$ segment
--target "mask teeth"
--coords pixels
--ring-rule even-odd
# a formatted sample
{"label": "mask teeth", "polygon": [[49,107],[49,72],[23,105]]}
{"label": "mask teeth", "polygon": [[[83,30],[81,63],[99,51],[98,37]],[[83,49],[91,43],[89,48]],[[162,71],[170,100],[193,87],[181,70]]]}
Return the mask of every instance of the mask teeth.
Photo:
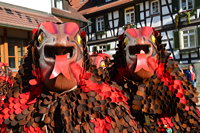
{"label": "mask teeth", "polygon": [[70,54],[68,52],[67,56],[68,60],[70,58]]}
{"label": "mask teeth", "polygon": [[144,54],[146,53],[142,50],[140,50],[140,54]]}

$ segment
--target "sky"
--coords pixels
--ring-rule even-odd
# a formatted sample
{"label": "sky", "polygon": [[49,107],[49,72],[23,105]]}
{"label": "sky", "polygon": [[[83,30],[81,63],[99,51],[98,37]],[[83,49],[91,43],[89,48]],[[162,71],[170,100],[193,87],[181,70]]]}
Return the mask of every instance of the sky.
{"label": "sky", "polygon": [[0,2],[3,2],[11,4],[20,6],[33,9],[49,13],[51,13],[51,0],[0,0]]}

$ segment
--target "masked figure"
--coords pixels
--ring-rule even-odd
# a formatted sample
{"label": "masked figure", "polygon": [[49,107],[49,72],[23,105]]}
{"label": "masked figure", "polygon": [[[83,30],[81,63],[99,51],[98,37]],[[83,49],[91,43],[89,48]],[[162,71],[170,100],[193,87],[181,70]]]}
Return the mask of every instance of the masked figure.
{"label": "masked figure", "polygon": [[137,126],[133,118],[130,114],[130,112],[126,102],[127,100],[125,96],[115,87],[102,82],[103,83],[97,83],[96,79],[92,79],[92,73],[86,71],[88,59],[87,50],[85,45],[79,34],[79,28],[77,24],[72,22],[61,24],[57,24],[50,22],[45,22],[40,25],[38,29],[34,31],[34,36],[28,48],[28,52],[20,69],[15,79],[13,87],[7,96],[8,97],[0,113],[0,132],[21,132],[35,133],[48,132],[52,133],[71,132],[75,133],[78,132],[95,132],[99,133],[112,132],[137,132]]}
{"label": "masked figure", "polygon": [[0,111],[1,111],[4,105],[4,101],[6,98],[6,96],[8,92],[12,87],[13,84],[12,79],[12,72],[8,66],[7,64],[3,63],[0,62]]}
{"label": "masked figure", "polygon": [[100,53],[94,52],[94,53],[90,55],[90,60],[91,64],[96,66],[96,68],[102,67],[103,69],[108,67],[108,66],[110,63],[110,55],[109,55],[105,53]]}
{"label": "masked figure", "polygon": [[161,38],[160,33],[156,31],[150,27],[142,27],[144,28],[137,29],[131,28],[126,30],[123,35],[119,36],[120,42],[119,40],[118,50],[114,56],[114,65],[110,69],[110,74],[111,80],[115,81],[122,87],[125,94],[128,98],[128,103],[131,109],[132,116],[136,116],[136,119],[140,128],[140,132],[165,132],[169,133],[174,132],[197,132],[200,130],[199,123],[200,121],[198,112],[196,108],[197,98],[198,94],[190,82],[188,82],[186,78],[182,72],[179,68],[176,62],[169,58],[170,54],[165,50],[165,46],[161,44]]}

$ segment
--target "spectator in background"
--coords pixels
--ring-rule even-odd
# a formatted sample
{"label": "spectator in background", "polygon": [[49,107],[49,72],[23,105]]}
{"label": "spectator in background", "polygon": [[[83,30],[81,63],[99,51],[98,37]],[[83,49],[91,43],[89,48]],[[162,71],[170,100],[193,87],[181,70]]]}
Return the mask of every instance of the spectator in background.
{"label": "spectator in background", "polygon": [[186,70],[186,74],[187,78],[191,81],[194,87],[196,87],[196,76],[195,72],[196,72],[192,64],[189,64],[188,66],[188,70]]}

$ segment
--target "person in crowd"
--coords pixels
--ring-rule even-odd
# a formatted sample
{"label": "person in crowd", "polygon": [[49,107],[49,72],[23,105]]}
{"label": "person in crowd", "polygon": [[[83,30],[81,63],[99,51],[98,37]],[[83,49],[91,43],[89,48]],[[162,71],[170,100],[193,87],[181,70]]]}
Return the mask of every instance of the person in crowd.
{"label": "person in crowd", "polygon": [[189,82],[190,80],[195,88],[196,86],[196,73],[194,68],[192,64],[190,64],[189,63],[188,68],[185,73],[187,77],[189,80]]}

